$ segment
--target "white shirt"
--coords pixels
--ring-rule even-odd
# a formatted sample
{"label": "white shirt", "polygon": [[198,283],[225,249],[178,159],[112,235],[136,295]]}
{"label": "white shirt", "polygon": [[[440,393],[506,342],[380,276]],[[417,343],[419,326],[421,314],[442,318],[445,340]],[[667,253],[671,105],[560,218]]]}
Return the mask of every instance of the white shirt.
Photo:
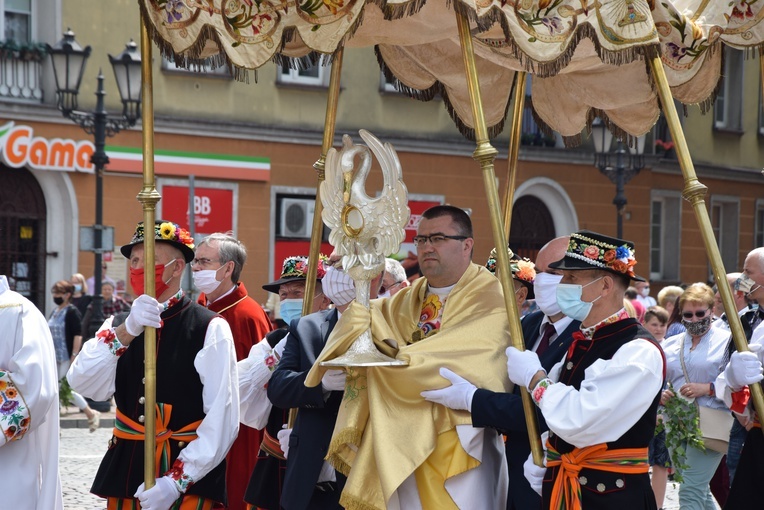
{"label": "white shirt", "polygon": [[644,305],[646,309],[650,307],[651,306],[656,306],[657,304],[656,300],[652,297],[648,295],[649,296],[644,296],[640,294],[637,295],[637,300]]}
{"label": "white shirt", "polygon": [[567,316],[563,315],[563,317],[556,322],[552,323],[547,315],[545,315],[539,327],[538,336],[535,343],[534,343],[532,351],[536,353],[542,338],[546,324],[552,324],[555,329],[555,333],[548,339],[549,344],[551,345],[553,341],[557,339],[573,321],[573,319]]}
{"label": "white shirt", "polygon": [[[236,358],[231,329],[223,317],[214,317],[208,325],[203,346],[195,357],[194,366],[203,385],[202,399],[205,416],[196,431],[198,438],[188,443],[177,458],[184,463],[184,473],[197,482],[225,459],[226,455],[238,434],[239,422],[239,398]],[[68,372],[67,379],[74,390],[83,395],[97,401],[108,400],[114,394],[117,363],[120,358],[111,353],[106,343],[91,339],[85,343]],[[108,318],[99,330],[110,329],[112,318]]]}
{"label": "white shirt", "polygon": [[285,347],[288,334],[277,343],[273,350],[265,339],[252,347],[248,356],[237,363],[238,375],[238,383],[240,399],[240,422],[254,429],[262,429],[266,426],[272,405],[267,396],[267,385],[276,367]]}
{"label": "white shirt", "polygon": [[[649,407],[661,388],[663,380],[663,360],[659,348],[647,339],[636,339],[619,348],[610,360],[599,359],[585,370],[585,377],[578,390],[566,384],[551,384],[538,404],[550,429],[568,443],[580,448],[604,442],[614,442],[635,425]],[[549,372],[549,379],[558,382],[565,358]]]}
{"label": "white shirt", "polygon": [[[0,422],[0,428],[4,438],[0,440],[0,464],[4,468],[0,481],[1,507],[11,509],[44,510],[63,510],[63,505],[59,469],[59,418],[57,366],[51,335],[45,318],[33,304],[18,293],[9,290],[6,277],[0,275],[0,371],[4,373],[0,378],[4,384],[3,388],[4,401],[14,400],[20,403],[13,414],[25,416],[28,421],[28,427],[23,435],[16,440],[8,441],[6,433],[11,425],[7,420],[10,415],[4,415]],[[16,392],[15,399],[8,392],[12,385]]]}

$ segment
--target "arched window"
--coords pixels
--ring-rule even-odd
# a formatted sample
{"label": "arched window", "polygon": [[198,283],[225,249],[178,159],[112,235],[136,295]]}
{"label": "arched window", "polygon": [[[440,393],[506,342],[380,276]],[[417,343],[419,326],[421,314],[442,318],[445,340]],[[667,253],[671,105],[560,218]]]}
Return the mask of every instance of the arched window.
{"label": "arched window", "polygon": [[543,201],[532,195],[527,195],[518,198],[515,202],[513,208],[511,222],[509,245],[519,256],[527,257],[534,261],[541,247],[556,236],[554,223],[551,213]]}

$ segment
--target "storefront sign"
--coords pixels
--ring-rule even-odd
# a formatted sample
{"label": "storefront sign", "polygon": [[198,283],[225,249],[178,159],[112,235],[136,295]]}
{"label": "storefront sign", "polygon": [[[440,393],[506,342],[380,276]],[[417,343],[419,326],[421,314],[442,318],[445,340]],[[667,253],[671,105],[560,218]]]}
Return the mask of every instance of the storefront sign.
{"label": "storefront sign", "polygon": [[[205,235],[217,232],[233,231],[233,211],[234,193],[233,189],[208,188],[198,186],[194,187],[194,211],[195,235]],[[188,228],[189,190],[188,186],[179,186],[164,184],[162,188],[162,217],[171,218],[184,228]]]}
{"label": "storefront sign", "polygon": [[78,141],[57,138],[49,139],[34,136],[33,128],[29,126],[18,125],[11,121],[0,127],[0,159],[8,166],[14,168],[28,167],[33,169],[93,173],[95,169],[90,161],[95,149],[92,142],[85,140]]}

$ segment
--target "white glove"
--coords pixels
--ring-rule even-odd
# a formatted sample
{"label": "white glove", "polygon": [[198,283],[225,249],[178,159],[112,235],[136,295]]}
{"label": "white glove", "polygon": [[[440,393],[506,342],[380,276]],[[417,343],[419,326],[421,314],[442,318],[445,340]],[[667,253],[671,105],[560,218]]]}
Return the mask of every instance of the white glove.
{"label": "white glove", "polygon": [[164,476],[156,479],[155,486],[148,490],[144,490],[144,482],[139,486],[134,496],[139,499],[141,506],[143,510],[168,510],[181,495],[181,493],[173,479],[167,476]]}
{"label": "white glove", "polygon": [[285,460],[288,456],[289,444],[289,438],[291,434],[292,430],[291,428],[284,428],[277,433],[277,437],[279,441],[280,447],[283,453]]}
{"label": "white glove", "polygon": [[531,381],[538,371],[543,371],[537,353],[530,351],[521,351],[511,346],[506,349],[507,360],[507,370],[509,379],[515,384],[528,388]]}
{"label": "white glove", "polygon": [[345,391],[346,373],[341,370],[327,370],[322,378],[321,383],[322,386],[325,391]]}
{"label": "white glove", "polygon": [[286,344],[286,340],[286,336],[280,340],[273,349],[274,353],[275,352],[279,359],[283,356],[283,352],[285,348]]}
{"label": "white glove", "polygon": [[462,410],[471,411],[471,406],[474,394],[478,390],[476,386],[447,368],[441,367],[438,373],[443,377],[451,382],[451,386],[446,387],[441,389],[431,390],[421,392],[421,396],[427,400],[455,410]]}
{"label": "white glove", "polygon": [[[735,351],[731,356],[730,362],[725,371],[725,377],[731,388],[735,389],[739,389],[749,384],[761,381],[764,377],[762,373],[762,365],[756,353],[747,351],[743,352]],[[757,347],[757,351],[759,346],[753,345],[749,347]]]}
{"label": "white glove", "polygon": [[131,310],[125,322],[125,326],[128,333],[135,337],[139,336],[144,330],[144,326],[148,326],[157,328],[161,327],[161,319],[160,315],[164,309],[155,298],[144,294],[134,300],[132,306]]}
{"label": "white glove", "polygon": [[527,479],[532,489],[540,495],[542,494],[542,489],[543,481],[546,471],[546,455],[544,458],[544,466],[537,466],[534,462],[532,452],[523,465],[525,479]]}

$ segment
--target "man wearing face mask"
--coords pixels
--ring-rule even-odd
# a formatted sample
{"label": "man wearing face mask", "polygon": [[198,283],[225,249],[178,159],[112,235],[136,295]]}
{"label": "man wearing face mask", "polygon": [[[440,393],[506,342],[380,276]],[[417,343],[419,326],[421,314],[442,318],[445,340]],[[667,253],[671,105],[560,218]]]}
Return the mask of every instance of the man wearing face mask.
{"label": "man wearing face mask", "polygon": [[[192,274],[195,286],[201,291],[198,302],[212,311],[222,315],[227,321],[232,330],[237,360],[245,359],[253,346],[262,340],[271,329],[270,321],[261,306],[249,296],[245,287],[239,280],[247,255],[244,245],[230,234],[214,233],[203,239],[195,249],[195,258],[191,261]],[[226,488],[229,510],[245,510],[244,495],[250,475],[256,464],[258,451],[262,440],[262,431],[241,424],[238,436],[227,457],[226,476]]]}
{"label": "man wearing face mask", "polygon": [[660,346],[635,319],[629,318],[623,307],[624,294],[631,279],[641,280],[633,271],[636,261],[633,243],[587,231],[572,234],[564,257],[548,266],[562,271],[563,276],[557,288],[557,301],[563,314],[582,322],[565,357],[547,373],[535,352],[507,348],[509,379],[528,388],[549,429],[545,468],[534,465],[530,457],[526,462],[526,475],[534,487],[540,489],[543,481],[542,508],[574,508],[577,504],[571,498],[578,498],[580,507],[590,509],[656,509],[648,472],[648,444],[654,433],[657,408],[665,377],[665,362]]}
{"label": "man wearing face mask", "polygon": [[[250,508],[281,510],[280,502],[286,464],[286,453],[279,441],[288,433],[283,429],[288,420],[288,407],[283,408],[272,404],[266,393],[275,370],[280,365],[287,341],[288,330],[278,329],[267,335],[265,340],[252,347],[247,358],[238,363],[241,400],[240,406],[242,423],[254,428],[263,428],[263,440],[258,451],[258,461],[251,474],[244,498]],[[291,322],[301,317],[309,258],[302,256],[293,256],[284,259],[279,279],[263,286],[264,290],[278,295],[285,319]],[[319,260],[315,293],[312,311],[317,312],[325,310],[330,306],[330,299],[323,293],[321,281],[325,274],[324,264]]]}
{"label": "man wearing face mask", "polygon": [[646,309],[657,304],[656,299],[650,296],[650,287],[649,282],[645,280],[641,282],[640,281],[634,282],[634,287],[637,291],[637,295],[636,300],[643,304]]}
{"label": "man wearing face mask", "polygon": [[[427,399],[451,407],[455,395],[467,388],[474,392],[468,409],[472,414],[472,424],[476,427],[493,427],[506,435],[505,447],[509,472],[509,486],[507,509],[521,510],[541,507],[541,499],[538,493],[532,489],[523,472],[523,465],[531,452],[519,385],[510,394],[476,388],[458,375],[447,388],[428,392]],[[538,253],[536,261],[536,274],[532,284],[536,302],[540,309],[522,319],[522,328],[526,349],[538,353],[543,370],[549,370],[559,361],[570,345],[573,333],[579,329],[580,321],[571,319],[562,313],[556,301],[556,289],[562,277],[562,270],[550,268],[549,264],[564,257],[568,244],[569,236],[563,236],[548,242]],[[547,427],[541,415],[537,413],[540,432],[546,431]]]}
{"label": "man wearing face mask", "polygon": [[[138,504],[145,510],[167,510],[177,502],[197,509],[225,505],[225,457],[238,432],[239,415],[236,358],[231,330],[225,319],[190,300],[180,288],[184,268],[194,258],[193,241],[186,230],[174,223],[159,220],[147,231],[140,222],[130,242],[121,247],[121,252],[129,261],[131,286],[138,296],[130,312],[108,318],[91,341],[86,342],[68,373],[68,380],[74,389],[96,400],[106,400],[114,395],[117,408],[117,425],[90,492],[106,498],[109,508],[131,508]],[[157,327],[156,384],[157,410],[144,409],[144,327]],[[169,436],[168,440],[157,443],[158,476],[154,487],[144,490],[144,424],[147,420],[157,420],[157,435]],[[146,234],[155,238],[155,261],[156,297],[144,294],[144,241]]]}
{"label": "man wearing face mask", "polygon": [[[330,441],[345,388],[346,374],[341,370],[330,370],[326,372],[319,386],[310,388],[304,385],[306,376],[324,346],[340,315],[355,297],[355,286],[351,277],[336,265],[329,265],[321,281],[324,296],[334,302],[335,308],[315,313],[291,322],[283,355],[268,385],[268,396],[275,406],[286,408],[299,408],[292,432],[284,431],[278,435],[288,457],[280,506],[286,510],[305,509],[340,509],[339,498],[345,483],[345,477],[324,460]],[[376,298],[382,277],[381,273],[371,284],[370,298]]]}

